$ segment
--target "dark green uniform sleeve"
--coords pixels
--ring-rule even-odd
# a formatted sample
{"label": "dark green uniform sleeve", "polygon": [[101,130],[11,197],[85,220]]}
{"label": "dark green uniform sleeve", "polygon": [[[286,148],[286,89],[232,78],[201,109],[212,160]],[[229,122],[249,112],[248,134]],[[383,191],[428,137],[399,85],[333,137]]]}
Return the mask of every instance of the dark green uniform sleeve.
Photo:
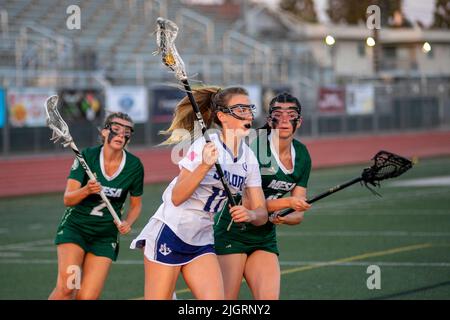
{"label": "dark green uniform sleeve", "polygon": [[144,170],[142,163],[139,160],[139,165],[137,169],[138,172],[137,173],[132,185],[131,184],[130,191],[130,195],[136,197],[141,196],[143,193]]}
{"label": "dark green uniform sleeve", "polygon": [[311,169],[311,160],[310,155],[306,147],[303,147],[302,150],[302,173],[300,178],[296,185],[300,187],[308,188],[307,187]]}
{"label": "dark green uniform sleeve", "polygon": [[[68,179],[73,179],[79,181],[82,185],[84,180],[86,175],[87,175],[84,169],[76,157],[73,163],[69,174]],[[86,159],[85,150],[84,150],[81,152],[84,158]]]}

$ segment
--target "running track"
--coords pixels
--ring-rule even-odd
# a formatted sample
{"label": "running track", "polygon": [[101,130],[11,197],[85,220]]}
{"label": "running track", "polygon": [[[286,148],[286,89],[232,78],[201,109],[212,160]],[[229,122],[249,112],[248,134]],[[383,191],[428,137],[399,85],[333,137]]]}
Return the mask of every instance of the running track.
{"label": "running track", "polygon": [[[312,157],[313,168],[319,168],[362,163],[367,164],[375,153],[383,149],[408,157],[416,156],[420,158],[446,155],[450,155],[450,131],[431,131],[433,132],[409,133],[391,135],[342,137],[334,138],[306,139],[302,140],[308,148]],[[28,194],[37,194],[51,192],[60,192],[64,190],[67,176],[74,158],[71,153],[59,155],[49,155],[21,157],[11,157],[7,159],[0,159],[0,197],[16,196]],[[148,149],[135,149],[130,151],[140,157],[145,169],[145,183],[165,182],[170,180],[178,174],[178,168],[171,160],[171,149],[150,148]]]}

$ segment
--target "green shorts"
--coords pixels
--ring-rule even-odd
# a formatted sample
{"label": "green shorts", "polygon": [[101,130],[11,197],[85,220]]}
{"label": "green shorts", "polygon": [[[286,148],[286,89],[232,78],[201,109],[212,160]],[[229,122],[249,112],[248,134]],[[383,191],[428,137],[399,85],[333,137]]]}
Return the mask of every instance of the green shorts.
{"label": "green shorts", "polygon": [[69,224],[63,224],[58,227],[57,234],[55,240],[55,245],[66,243],[73,243],[79,245],[86,253],[89,252],[97,256],[101,256],[109,258],[113,261],[117,260],[119,249],[119,242],[118,238],[101,238],[88,235],[78,228]]}
{"label": "green shorts", "polygon": [[237,237],[233,236],[233,232],[231,232],[221,229],[222,230],[215,229],[215,242],[214,246],[217,255],[222,255],[239,253],[243,253],[249,255],[257,250],[261,250],[273,253],[279,256],[279,252],[276,239],[272,239],[260,241],[254,241],[254,239],[246,239],[243,237]]}

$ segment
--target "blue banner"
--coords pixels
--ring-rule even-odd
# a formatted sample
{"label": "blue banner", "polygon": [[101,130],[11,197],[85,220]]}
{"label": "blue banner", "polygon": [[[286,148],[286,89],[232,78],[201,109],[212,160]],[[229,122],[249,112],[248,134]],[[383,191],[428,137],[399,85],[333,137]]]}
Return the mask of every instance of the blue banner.
{"label": "blue banner", "polygon": [[0,128],[3,128],[5,124],[6,112],[6,98],[5,89],[1,88],[0,89]]}
{"label": "blue banner", "polygon": [[166,124],[170,123],[172,121],[175,108],[179,101],[187,95],[180,89],[167,86],[156,86],[150,88],[151,102],[151,120],[153,123]]}

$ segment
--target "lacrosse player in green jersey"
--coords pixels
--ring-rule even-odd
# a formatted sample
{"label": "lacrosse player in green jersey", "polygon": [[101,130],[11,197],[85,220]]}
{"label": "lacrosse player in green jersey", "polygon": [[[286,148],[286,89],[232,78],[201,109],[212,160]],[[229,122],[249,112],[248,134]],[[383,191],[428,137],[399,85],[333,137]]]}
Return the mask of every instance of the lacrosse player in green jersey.
{"label": "lacrosse player in green jersey", "polygon": [[[225,298],[234,300],[238,298],[240,287],[244,276],[255,299],[278,299],[280,290],[280,268],[278,258],[279,253],[277,245],[275,225],[283,224],[290,225],[296,225],[302,222],[305,210],[309,209],[310,205],[306,201],[306,190],[311,168],[311,159],[306,146],[294,138],[295,131],[301,126],[301,106],[298,99],[287,93],[282,93],[271,99],[268,120],[265,126],[259,130],[257,137],[251,145],[259,162],[261,173],[263,190],[265,195],[268,212],[272,213],[267,223],[262,226],[255,226],[248,224],[231,224],[231,229],[228,228],[231,218],[226,205],[222,213],[216,216],[214,229],[215,237],[215,249],[217,253],[223,276],[225,293]],[[290,207],[297,211],[284,217],[277,216],[277,211]]]}
{"label": "lacrosse player in green jersey", "polygon": [[[144,170],[140,160],[125,149],[133,132],[133,123],[131,118],[126,114],[118,112],[110,115],[106,118],[101,134],[103,144],[83,150],[82,155],[98,180],[90,180],[82,166],[77,159],[73,164],[67,182],[64,198],[64,203],[67,207],[57,231],[55,242],[57,246],[58,264],[58,273],[56,286],[50,295],[48,299],[95,299],[99,298],[110,268],[111,263],[117,259],[119,248],[119,235],[128,233],[141,212],[141,198],[143,191]],[[111,214],[99,194],[101,188],[120,217],[128,192],[130,196],[130,202],[129,209],[125,218],[120,225],[116,225]]]}

